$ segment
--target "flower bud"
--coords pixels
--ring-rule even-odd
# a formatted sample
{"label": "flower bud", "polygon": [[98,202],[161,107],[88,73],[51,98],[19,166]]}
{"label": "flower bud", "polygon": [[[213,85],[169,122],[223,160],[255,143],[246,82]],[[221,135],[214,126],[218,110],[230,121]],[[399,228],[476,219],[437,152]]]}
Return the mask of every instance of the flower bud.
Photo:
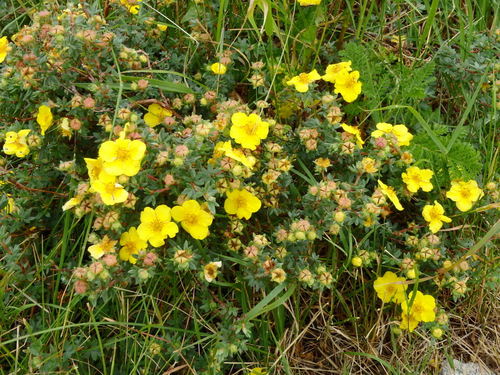
{"label": "flower bud", "polygon": [[345,219],[345,213],[341,211],[337,211],[334,216],[336,222],[338,223],[342,223]]}
{"label": "flower bud", "polygon": [[85,281],[81,280],[77,280],[74,285],[75,292],[78,294],[82,294],[86,292],[87,288],[87,284]]}
{"label": "flower bud", "polygon": [[90,109],[94,108],[95,104],[95,100],[92,98],[90,97],[88,97],[83,100],[83,104],[84,108],[89,109]]}
{"label": "flower bud", "polygon": [[357,256],[352,258],[351,262],[354,267],[361,267],[363,265],[363,261],[361,257]]}
{"label": "flower bud", "polygon": [[101,258],[105,265],[109,267],[113,267],[117,265],[117,259],[116,255],[112,254],[107,254]]}
{"label": "flower bud", "polygon": [[158,256],[154,253],[152,252],[148,252],[144,258],[143,263],[146,266],[153,266],[156,262],[158,260]]}
{"label": "flower bud", "polygon": [[442,329],[439,327],[434,327],[431,332],[432,336],[437,339],[441,339],[444,333],[443,329]]}
{"label": "flower bud", "polygon": [[150,276],[149,272],[145,269],[140,269],[138,272],[138,274],[139,278],[143,281],[145,281],[150,278]]}

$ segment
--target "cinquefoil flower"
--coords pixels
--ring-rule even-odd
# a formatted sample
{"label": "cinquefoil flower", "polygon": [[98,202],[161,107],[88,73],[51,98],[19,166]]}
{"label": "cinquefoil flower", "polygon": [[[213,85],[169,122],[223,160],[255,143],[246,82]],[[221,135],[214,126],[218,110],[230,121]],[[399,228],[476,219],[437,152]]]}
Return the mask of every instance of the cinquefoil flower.
{"label": "cinquefoil flower", "polygon": [[429,229],[434,233],[438,232],[441,228],[444,222],[452,222],[451,218],[444,215],[444,209],[441,204],[439,204],[436,200],[434,205],[425,205],[422,214],[424,218],[429,224]]}
{"label": "cinquefoil flower", "polygon": [[14,154],[18,157],[23,157],[29,154],[30,150],[27,144],[26,137],[32,131],[29,129],[24,129],[17,132],[6,132],[5,142],[3,147],[3,151],[8,155]]}
{"label": "cinquefoil flower", "polygon": [[405,290],[407,289],[407,285],[401,283],[407,280],[403,277],[398,277],[393,272],[387,271],[384,276],[376,279],[374,283],[374,288],[377,293],[377,295],[385,304],[391,301],[399,303],[405,300]]}
{"label": "cinquefoil flower", "polygon": [[86,163],[88,171],[89,178],[91,183],[92,182],[98,180],[101,173],[105,173],[103,167],[103,163],[101,158],[95,159],[87,158],[83,158]]}
{"label": "cinquefoil flower", "polygon": [[147,247],[147,241],[144,241],[139,235],[135,227],[131,227],[129,231],[122,234],[120,238],[120,245],[122,246],[119,252],[120,260],[128,261],[134,265],[138,260],[132,255],[138,255],[140,250],[145,250]]}
{"label": "cinquefoil flower", "polygon": [[357,99],[361,92],[362,83],[358,81],[360,75],[358,71],[349,72],[346,70],[342,70],[336,75],[335,82],[335,93],[340,93],[346,102],[352,102]]}
{"label": "cinquefoil flower", "polygon": [[0,63],[2,63],[5,59],[7,55],[8,49],[8,41],[6,36],[5,36],[1,38],[0,39]]}
{"label": "cinquefoil flower", "polygon": [[341,62],[336,64],[332,64],[328,65],[326,69],[326,73],[322,78],[323,80],[328,82],[335,83],[337,78],[340,74],[340,72],[344,71],[349,72],[352,70],[351,65],[351,61],[347,61],[349,62]]}
{"label": "cinquefoil flower", "polygon": [[112,205],[125,202],[128,197],[128,192],[124,188],[124,187],[116,182],[117,177],[110,175],[101,173],[98,179],[91,182],[91,187],[95,192],[99,193],[102,201],[106,205]]}
{"label": "cinquefoil flower", "polygon": [[307,6],[318,5],[321,3],[321,0],[298,0],[299,4],[299,5],[303,6]]}
{"label": "cinquefoil flower", "polygon": [[154,127],[163,122],[166,117],[172,116],[172,112],[156,103],[149,105],[148,112],[144,116],[144,121],[149,127]]}
{"label": "cinquefoil flower", "polygon": [[194,200],[188,200],[183,203],[182,206],[176,206],[172,208],[171,213],[173,219],[179,222],[185,231],[186,230],[194,239],[203,239],[207,237],[209,232],[208,227],[212,224],[213,216],[209,213],[203,210],[199,204],[199,203]]}
{"label": "cinquefoil flower", "polygon": [[224,75],[227,71],[227,66],[221,63],[215,63],[211,65],[211,70],[214,74],[219,75]]}
{"label": "cinquefoil flower", "polygon": [[105,235],[102,240],[102,241],[95,245],[89,246],[88,250],[93,258],[97,259],[101,258],[104,254],[115,253],[115,246],[118,241],[114,241],[110,239],[107,235]]}
{"label": "cinquefoil flower", "polygon": [[133,14],[138,14],[139,10],[139,5],[136,3],[143,1],[141,0],[120,0],[120,3],[126,6],[129,12]]}
{"label": "cinquefoil flower", "polygon": [[309,73],[302,73],[286,82],[288,86],[294,85],[296,90],[299,92],[307,92],[309,88],[309,84],[317,80],[321,79],[321,77],[316,70],[315,68],[314,70]]}
{"label": "cinquefoil flower", "polygon": [[348,133],[356,136],[356,143],[361,149],[364,143],[365,143],[361,137],[361,133],[360,129],[356,126],[352,126],[342,123],[344,124],[341,124],[342,129]]}
{"label": "cinquefoil flower", "polygon": [[170,237],[173,238],[179,231],[177,224],[171,222],[171,209],[165,205],[160,205],[154,209],[147,207],[142,211],[140,217],[141,223],[137,229],[138,234],[144,241],[148,241],[152,246],[157,247],[164,245],[165,241],[164,240]]}
{"label": "cinquefoil flower", "polygon": [[435,311],[436,303],[434,297],[430,295],[424,295],[422,292],[418,291],[411,305],[410,304],[413,295],[413,291],[408,294],[408,299],[402,300],[401,307],[403,311],[403,322],[404,326],[400,328],[408,328],[411,333],[418,323],[421,321],[426,322],[430,322],[435,320]]}
{"label": "cinquefoil flower", "polygon": [[52,125],[53,119],[53,115],[52,115],[50,107],[46,106],[47,105],[42,105],[41,107],[40,105],[37,115],[37,122],[40,126],[41,128],[41,132],[42,136],[44,136],[47,129]]}
{"label": "cinquefoil flower", "polygon": [[407,184],[407,188],[409,192],[416,193],[421,187],[423,191],[428,192],[432,190],[433,186],[430,181],[433,175],[433,171],[429,169],[421,169],[415,166],[407,168],[406,173],[402,173],[402,177],[403,181]]}
{"label": "cinquefoil flower", "polygon": [[374,138],[377,138],[392,134],[396,137],[399,146],[409,146],[413,136],[408,130],[406,126],[401,124],[397,125],[392,125],[388,123],[378,123],[376,126],[377,130],[373,131],[370,135]]}
{"label": "cinquefoil flower", "polygon": [[451,186],[450,190],[446,193],[446,197],[457,203],[456,204],[458,209],[463,212],[470,210],[475,202],[483,196],[483,192],[478,186],[477,182],[474,180],[472,180],[465,182],[461,180],[455,180],[451,182]]}
{"label": "cinquefoil flower", "polygon": [[240,190],[227,191],[227,199],[225,200],[224,207],[225,211],[229,214],[236,215],[241,219],[244,218],[248,220],[251,216],[251,215],[259,210],[261,206],[261,201],[245,189],[238,189]]}
{"label": "cinquefoil flower", "polygon": [[269,129],[269,124],[261,120],[260,116],[253,113],[248,116],[246,114],[238,112],[233,114],[231,118],[232,124],[230,131],[230,136],[234,139],[236,143],[241,144],[245,148],[253,150],[260,144],[261,140],[267,137]]}
{"label": "cinquefoil flower", "polygon": [[103,162],[103,168],[106,173],[114,176],[118,176],[123,174],[127,176],[134,176],[139,172],[141,161],[145,154],[146,146],[143,142],[138,140],[122,139],[121,138],[114,141],[106,141],[100,146],[99,155]]}
{"label": "cinquefoil flower", "polygon": [[395,192],[394,188],[383,183],[382,181],[378,180],[379,187],[383,194],[387,196],[399,211],[403,210],[403,208]]}
{"label": "cinquefoil flower", "polygon": [[222,262],[218,261],[219,262],[211,262],[204,267],[204,275],[205,279],[209,282],[211,282],[216,278],[218,273],[217,270],[222,267]]}
{"label": "cinquefoil flower", "polygon": [[233,149],[230,140],[226,142],[218,142],[214,150],[214,158],[219,157],[223,155],[227,156],[241,163],[248,168],[252,168],[256,161],[255,157],[251,156],[246,156],[242,149]]}

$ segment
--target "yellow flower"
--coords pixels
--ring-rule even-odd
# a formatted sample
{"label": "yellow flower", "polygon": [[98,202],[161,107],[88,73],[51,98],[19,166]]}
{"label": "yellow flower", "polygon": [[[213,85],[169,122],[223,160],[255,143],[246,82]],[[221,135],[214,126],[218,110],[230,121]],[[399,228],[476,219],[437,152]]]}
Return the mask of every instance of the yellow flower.
{"label": "yellow flower", "polygon": [[53,119],[53,115],[52,115],[50,107],[43,105],[39,107],[39,108],[37,116],[37,122],[40,126],[42,131],[41,132],[42,136],[44,136],[47,129],[52,125]]}
{"label": "yellow flower", "polygon": [[3,151],[8,155],[14,154],[18,157],[23,157],[29,154],[30,151],[26,141],[26,136],[30,133],[31,129],[24,129],[16,133],[11,131],[6,133],[5,142],[3,147]]}
{"label": "yellow flower", "polygon": [[446,197],[457,203],[456,204],[458,209],[463,212],[470,210],[475,202],[483,196],[483,191],[479,188],[477,183],[474,179],[467,182],[460,180],[455,180],[451,182],[451,186],[450,190],[446,193]]}
{"label": "yellow flower", "polygon": [[371,135],[373,138],[377,138],[392,134],[396,137],[399,146],[409,146],[413,136],[412,134],[408,132],[408,128],[404,125],[400,124],[394,126],[388,123],[378,123],[376,126],[377,130],[373,131]]}
{"label": "yellow flower", "polygon": [[252,216],[251,215],[259,210],[261,206],[261,201],[256,197],[246,190],[242,189],[237,190],[230,191],[227,192],[227,199],[225,200],[224,207],[225,211],[229,214],[236,215],[241,219],[243,218],[248,219]]}
{"label": "yellow flower", "polygon": [[[13,211],[15,207],[14,200],[10,195],[11,194],[7,194],[7,202],[5,207],[0,209],[0,213],[9,214]],[[0,186],[2,183],[3,182],[0,182]]]}
{"label": "yellow flower", "polygon": [[172,112],[156,103],[149,105],[148,109],[148,113],[144,115],[144,121],[148,126],[153,127],[157,126],[158,124],[162,123],[165,118],[168,117],[172,116]]}
{"label": "yellow flower", "polygon": [[433,186],[430,181],[433,175],[433,171],[429,169],[421,169],[415,166],[407,168],[406,173],[402,173],[402,177],[403,181],[407,184],[407,188],[409,192],[416,193],[420,187],[423,191],[428,192],[432,190]]}
{"label": "yellow flower", "polygon": [[8,49],[8,41],[6,36],[5,36],[1,38],[0,39],[0,63],[2,63],[5,59],[7,55]]}
{"label": "yellow flower", "polygon": [[141,161],[145,154],[146,146],[142,141],[126,139],[118,139],[115,141],[106,141],[100,146],[99,153],[99,157],[102,158],[104,171],[109,174],[114,176],[118,176],[123,174],[127,176],[134,176],[139,172]]}
{"label": "yellow flower", "polygon": [[398,277],[393,272],[387,271],[384,276],[376,279],[374,283],[374,288],[377,293],[377,295],[385,304],[391,301],[399,303],[405,300],[405,292],[408,286],[402,283],[407,280],[403,277]]}
{"label": "yellow flower", "polygon": [[231,118],[232,124],[230,131],[230,136],[234,139],[236,143],[241,144],[245,148],[253,150],[260,144],[261,140],[267,137],[269,129],[269,124],[261,120],[260,116],[253,113],[248,116],[246,114],[238,112],[233,114]]}
{"label": "yellow flower", "polygon": [[328,65],[326,69],[326,74],[321,78],[324,80],[333,83],[335,83],[338,76],[341,71],[345,71],[348,72],[352,70],[351,65],[351,61],[347,61],[349,62],[341,62],[336,64],[332,64]]}
{"label": "yellow flower", "polygon": [[135,4],[138,2],[139,2],[143,0],[120,0],[120,3],[126,6],[130,13],[134,14],[138,14],[139,10],[139,5]]}
{"label": "yellow flower", "polygon": [[69,200],[63,205],[62,210],[65,211],[72,208],[76,206],[83,200],[84,196],[82,195],[78,195],[74,197],[73,197]]}
{"label": "yellow flower", "polygon": [[411,332],[418,326],[419,322],[419,321],[415,319],[413,315],[409,315],[404,313],[402,315],[402,321],[400,325],[400,328],[403,329],[408,329],[410,333]]}
{"label": "yellow flower", "polygon": [[218,273],[217,270],[222,267],[222,262],[218,261],[219,262],[211,262],[204,267],[204,275],[205,279],[209,282],[211,282],[216,278]]}
{"label": "yellow flower", "polygon": [[152,246],[157,247],[164,245],[166,239],[169,237],[173,238],[179,231],[177,224],[171,222],[171,209],[165,205],[160,205],[154,209],[147,207],[142,211],[140,217],[141,223],[137,229],[139,236],[145,241],[149,241]]}
{"label": "yellow flower", "polygon": [[403,210],[403,208],[395,192],[393,187],[389,186],[388,186],[379,180],[378,179],[378,183],[381,190],[383,194],[387,196],[398,210]]}
{"label": "yellow flower", "polygon": [[72,136],[72,129],[71,129],[69,120],[67,117],[63,117],[58,121],[58,125],[60,130],[63,137],[68,137],[70,140]]}
{"label": "yellow flower", "polygon": [[215,63],[211,65],[211,69],[213,73],[219,75],[223,75],[227,72],[227,68],[226,65],[219,63]]}
{"label": "yellow flower", "polygon": [[285,271],[281,268],[275,268],[277,269],[273,269],[271,273],[271,280],[277,283],[283,283],[286,279],[286,275]]}
{"label": "yellow flower", "polygon": [[115,246],[118,241],[113,241],[106,235],[105,235],[101,242],[95,245],[89,247],[88,250],[93,258],[97,259],[101,258],[104,254],[115,253]]}
{"label": "yellow flower", "polygon": [[356,126],[352,126],[342,123],[344,124],[341,124],[342,129],[348,133],[356,136],[356,143],[361,149],[364,143],[365,143],[361,137],[361,133],[360,129]]}
{"label": "yellow flower", "polygon": [[373,131],[370,135],[374,138],[378,138],[388,134],[391,134],[392,132],[393,127],[391,124],[387,123],[378,123],[376,126],[377,130]]}
{"label": "yellow flower", "polygon": [[314,161],[314,162],[318,167],[326,169],[327,168],[332,164],[328,158],[324,159],[323,158],[319,158]]}
{"label": "yellow flower", "polygon": [[121,203],[127,200],[128,196],[128,192],[124,188],[124,187],[116,182],[116,176],[101,173],[98,179],[91,182],[91,187],[95,192],[99,193],[103,203],[106,205],[112,205],[116,204]]}
{"label": "yellow flower", "polygon": [[409,329],[411,333],[413,330],[420,321],[431,322],[435,320],[435,311],[436,303],[434,298],[430,295],[425,295],[418,291],[410,307],[410,303],[413,295],[413,291],[408,294],[408,299],[402,300],[401,307],[403,311],[403,322]]}
{"label": "yellow flower", "polygon": [[213,216],[209,213],[203,210],[199,204],[199,203],[194,200],[188,200],[183,203],[182,206],[176,206],[172,208],[171,213],[173,219],[181,223],[181,225],[193,238],[201,240],[207,237],[209,233],[208,227],[212,224]]}
{"label": "yellow flower", "polygon": [[401,146],[409,146],[410,142],[413,138],[412,134],[408,132],[408,128],[404,125],[400,124],[398,125],[394,125],[392,132],[396,137],[398,141],[398,145]]}
{"label": "yellow flower", "polygon": [[91,183],[92,182],[98,180],[101,173],[105,173],[103,169],[103,163],[101,158],[95,159],[87,158],[83,158],[86,163],[88,171],[89,178]]}
{"label": "yellow flower", "polygon": [[258,367],[257,368],[253,368],[250,372],[247,373],[247,375],[265,375],[269,373],[262,368]]}
{"label": "yellow flower", "polygon": [[299,5],[304,6],[319,5],[321,2],[321,0],[298,0],[299,4]]}
{"label": "yellow flower", "polygon": [[426,205],[423,210],[422,214],[425,220],[429,222],[429,226],[430,230],[434,233],[438,232],[441,228],[444,222],[451,222],[452,220],[448,217],[444,215],[444,209],[441,204],[440,205],[436,200],[434,205]]}
{"label": "yellow flower", "polygon": [[245,166],[249,168],[253,167],[256,161],[256,159],[252,156],[247,157],[242,149],[233,149],[230,140],[226,142],[218,142],[214,150],[214,158],[217,158],[225,154],[227,156],[241,163]]}
{"label": "yellow flower", "polygon": [[367,157],[366,157],[362,159],[362,164],[363,170],[367,173],[372,174],[378,172],[377,163],[374,159]]}
{"label": "yellow flower", "polygon": [[138,252],[147,248],[147,241],[144,241],[139,235],[135,227],[131,227],[129,231],[122,234],[120,238],[120,245],[122,246],[119,252],[120,260],[128,261],[134,265],[138,260],[132,255],[140,253]]}
{"label": "yellow flower", "polygon": [[[286,82],[288,86],[294,85],[296,90],[299,92],[307,92],[309,88],[309,84],[317,80],[321,79],[321,77],[317,72],[315,68],[314,70],[309,73],[302,73],[299,75],[294,77],[288,81]],[[308,4],[311,5],[313,4]]]}
{"label": "yellow flower", "polygon": [[341,70],[338,74],[335,79],[335,93],[340,93],[345,101],[350,103],[357,99],[357,98],[361,92],[362,83],[358,81],[360,75],[358,71],[354,71],[349,73],[347,70]]}

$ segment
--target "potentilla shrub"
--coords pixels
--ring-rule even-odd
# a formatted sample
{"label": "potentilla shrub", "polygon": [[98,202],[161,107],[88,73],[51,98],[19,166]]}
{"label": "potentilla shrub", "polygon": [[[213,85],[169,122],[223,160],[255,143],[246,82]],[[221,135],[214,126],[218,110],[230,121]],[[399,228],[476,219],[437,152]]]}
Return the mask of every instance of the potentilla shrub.
{"label": "potentilla shrub", "polygon": [[[383,304],[397,303],[399,327],[413,332],[422,321],[434,331],[447,326],[439,303],[439,291],[446,288],[457,298],[467,292],[467,282],[483,273],[480,257],[472,257],[451,229],[460,225],[468,213],[492,208],[498,201],[498,182],[456,177],[450,182],[438,180],[433,166],[424,159],[414,159],[411,150],[414,134],[409,127],[389,119],[375,123],[342,113],[347,103],[363,105],[363,74],[355,69],[356,61],[340,61],[325,68],[323,77],[316,69],[289,77],[279,71],[280,100],[260,101],[252,105],[224,97],[216,90],[234,79],[231,53],[224,54],[220,62],[209,62],[202,76],[207,87],[194,90],[169,85],[184,93],[165,96],[152,76],[129,73],[131,82],[124,86],[125,70],[151,70],[152,56],[160,57],[164,50],[153,40],[138,48],[142,33],[165,31],[133,4],[111,4],[116,17],[106,19],[90,6],[39,11],[11,40],[3,39],[2,86],[6,100],[2,102],[2,203],[6,233],[15,234],[27,229],[44,230],[61,215],[74,215],[90,228],[83,247],[83,260],[65,280],[94,303],[111,297],[114,286],[132,288],[160,277],[167,280],[181,275],[203,293],[212,288],[243,283],[254,291],[294,285],[314,291],[334,288],[361,268],[385,272],[372,285]],[[223,338],[210,353],[216,363],[244,349],[251,334],[251,323],[234,308],[219,309],[211,303],[202,308],[219,312]],[[252,86],[266,86],[265,63],[253,64]]]}

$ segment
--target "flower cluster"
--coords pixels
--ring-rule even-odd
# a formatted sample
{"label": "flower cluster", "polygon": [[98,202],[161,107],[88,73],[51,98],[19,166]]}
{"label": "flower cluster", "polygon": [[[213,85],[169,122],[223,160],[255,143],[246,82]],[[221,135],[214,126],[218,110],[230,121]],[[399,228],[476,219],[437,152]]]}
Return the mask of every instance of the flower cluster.
{"label": "flower cluster", "polygon": [[436,316],[434,311],[436,304],[434,297],[430,295],[425,295],[418,291],[415,296],[413,291],[406,295],[407,285],[404,277],[398,277],[393,272],[387,271],[384,276],[376,279],[374,283],[374,288],[378,296],[384,303],[393,302],[400,304],[402,311],[402,320],[400,328],[407,329],[411,332],[416,328],[419,322],[430,322],[434,321]]}
{"label": "flower cluster", "polygon": [[[328,65],[325,75],[321,76],[315,69],[309,73],[302,73],[299,75],[294,77],[286,82],[289,86],[294,85],[296,90],[303,93],[308,91],[310,83],[322,79],[325,81],[333,83],[335,87],[334,91],[337,95],[340,93],[345,101],[349,103],[355,101],[361,92],[362,84],[359,80],[360,75],[358,71],[352,71],[351,65],[351,61]],[[309,3],[306,5],[314,5]]]}

